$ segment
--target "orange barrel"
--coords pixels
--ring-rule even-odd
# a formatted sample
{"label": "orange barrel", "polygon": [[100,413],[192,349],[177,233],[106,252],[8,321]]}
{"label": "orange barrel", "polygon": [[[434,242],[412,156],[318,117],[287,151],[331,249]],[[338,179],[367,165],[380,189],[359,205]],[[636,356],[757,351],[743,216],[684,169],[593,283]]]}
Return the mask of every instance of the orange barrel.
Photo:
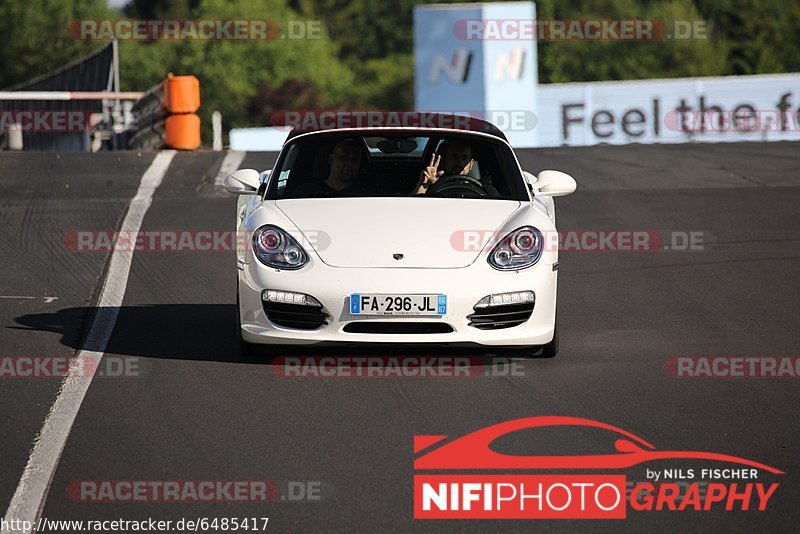
{"label": "orange barrel", "polygon": [[165,82],[166,108],[171,113],[194,113],[200,108],[200,89],[198,77],[192,76],[175,76],[169,75]]}
{"label": "orange barrel", "polygon": [[200,132],[200,118],[195,113],[189,114],[180,114],[168,116],[165,121],[165,143],[167,147],[182,150],[193,150],[199,147],[201,143]]}

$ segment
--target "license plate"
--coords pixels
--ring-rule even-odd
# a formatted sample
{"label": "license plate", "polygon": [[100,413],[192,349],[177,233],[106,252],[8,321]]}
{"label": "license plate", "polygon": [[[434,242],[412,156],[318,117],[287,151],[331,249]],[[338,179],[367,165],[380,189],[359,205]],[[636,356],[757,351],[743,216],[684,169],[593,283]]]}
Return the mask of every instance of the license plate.
{"label": "license plate", "polygon": [[429,315],[434,316],[447,314],[447,295],[436,294],[351,294],[350,301],[350,314],[355,315]]}

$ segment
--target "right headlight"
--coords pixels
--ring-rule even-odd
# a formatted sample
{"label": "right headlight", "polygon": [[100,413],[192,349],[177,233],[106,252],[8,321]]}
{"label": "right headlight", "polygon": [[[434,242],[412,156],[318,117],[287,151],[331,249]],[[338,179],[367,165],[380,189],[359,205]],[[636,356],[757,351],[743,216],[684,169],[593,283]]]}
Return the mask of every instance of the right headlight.
{"label": "right headlight", "polygon": [[299,243],[286,232],[274,225],[266,225],[257,229],[253,235],[253,247],[256,258],[266,265],[278,269],[295,270],[304,266],[308,261],[308,256]]}
{"label": "right headlight", "polygon": [[493,268],[504,271],[524,269],[537,263],[541,256],[543,249],[543,237],[540,231],[532,226],[523,226],[509,233],[493,248],[488,257],[488,262]]}

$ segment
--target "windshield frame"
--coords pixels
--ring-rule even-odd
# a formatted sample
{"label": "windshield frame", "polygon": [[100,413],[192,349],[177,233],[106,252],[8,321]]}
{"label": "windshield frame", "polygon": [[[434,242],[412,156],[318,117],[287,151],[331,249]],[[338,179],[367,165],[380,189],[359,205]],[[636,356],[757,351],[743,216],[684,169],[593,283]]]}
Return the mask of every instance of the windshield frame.
{"label": "windshield frame", "polygon": [[[358,138],[360,143],[364,143],[364,137],[417,137],[428,138],[427,144],[435,140],[437,144],[442,137],[453,139],[459,138],[493,146],[498,156],[497,164],[509,173],[508,179],[512,195],[498,197],[479,197],[491,200],[530,201],[527,185],[514,150],[508,142],[494,135],[481,132],[473,132],[456,129],[427,129],[395,127],[391,128],[346,128],[304,133],[290,138],[282,147],[269,178],[262,200],[287,200],[303,198],[327,198],[325,197],[284,197],[278,195],[279,176],[292,147],[298,144],[316,140],[322,142]],[[377,194],[358,198],[406,198],[405,195],[394,195]],[[430,196],[409,194],[407,198],[440,198]],[[426,146],[424,152],[428,154],[430,147]]]}

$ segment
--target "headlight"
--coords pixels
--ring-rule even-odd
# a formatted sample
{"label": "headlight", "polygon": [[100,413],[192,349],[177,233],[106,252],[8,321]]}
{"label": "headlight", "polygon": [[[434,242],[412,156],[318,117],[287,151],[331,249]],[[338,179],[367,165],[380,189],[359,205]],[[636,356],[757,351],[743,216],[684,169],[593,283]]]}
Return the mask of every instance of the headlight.
{"label": "headlight", "polygon": [[253,245],[255,256],[265,265],[279,269],[294,270],[301,268],[308,262],[308,256],[301,246],[287,233],[278,227],[271,225],[264,225],[254,232],[253,239]]}
{"label": "headlight", "polygon": [[487,261],[496,269],[506,271],[523,269],[536,264],[541,256],[543,248],[543,236],[539,230],[531,226],[523,226],[506,235],[491,251]]}

